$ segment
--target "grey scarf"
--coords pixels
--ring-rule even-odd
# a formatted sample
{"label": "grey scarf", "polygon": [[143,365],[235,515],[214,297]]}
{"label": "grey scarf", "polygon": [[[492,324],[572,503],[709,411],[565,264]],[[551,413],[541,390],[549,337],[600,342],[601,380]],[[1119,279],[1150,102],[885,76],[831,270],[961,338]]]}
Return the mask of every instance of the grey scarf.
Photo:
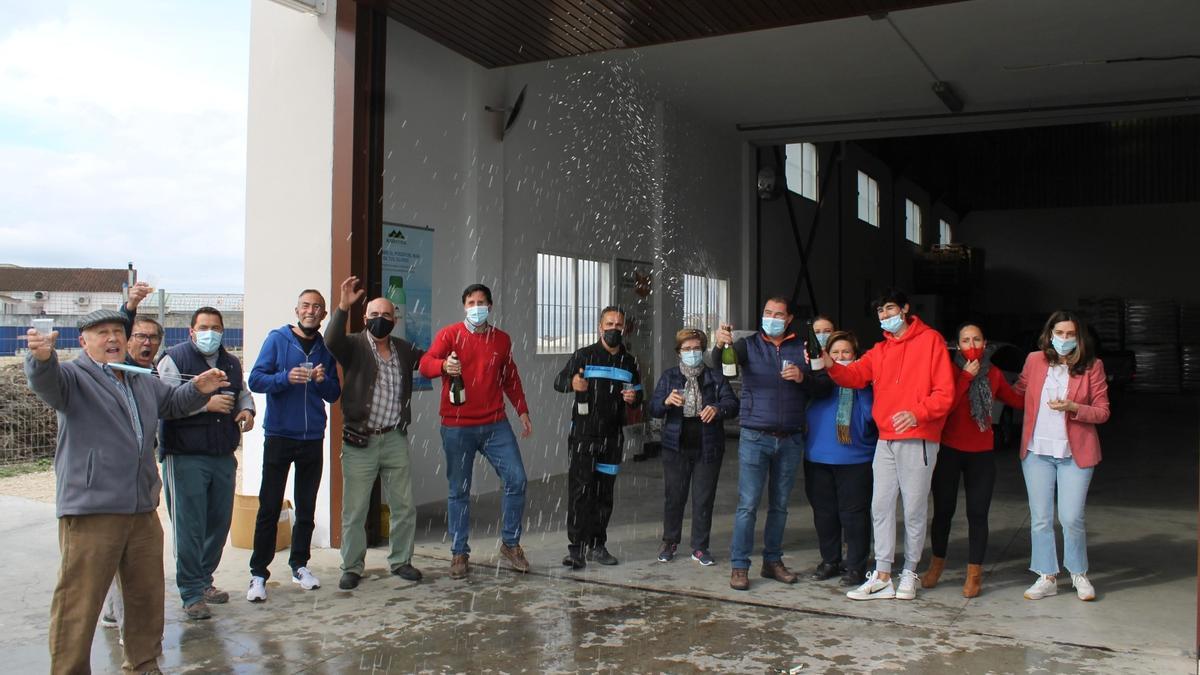
{"label": "grey scarf", "polygon": [[[980,360],[980,370],[972,380],[967,393],[971,415],[981,431],[987,431],[991,425],[991,417],[994,399],[988,376],[990,368],[990,355],[986,351]],[[954,351],[954,362],[960,369],[965,366],[966,360],[960,351]]]}
{"label": "grey scarf", "polygon": [[684,399],[683,413],[684,417],[698,417],[703,404],[698,378],[705,368],[703,364],[693,367],[680,364],[680,370],[686,379],[683,393]]}

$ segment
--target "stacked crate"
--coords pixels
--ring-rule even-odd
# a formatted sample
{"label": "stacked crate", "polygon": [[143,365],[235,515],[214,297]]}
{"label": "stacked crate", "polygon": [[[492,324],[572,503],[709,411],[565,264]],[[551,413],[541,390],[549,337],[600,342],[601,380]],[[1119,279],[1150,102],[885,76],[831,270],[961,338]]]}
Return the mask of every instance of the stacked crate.
{"label": "stacked crate", "polygon": [[1125,303],[1121,298],[1115,297],[1080,297],[1078,311],[1081,316],[1096,332],[1097,336],[1101,343],[1099,347],[1104,350],[1120,350],[1124,348],[1125,338]]}
{"label": "stacked crate", "polygon": [[1181,366],[1182,388],[1189,392],[1200,392],[1200,304],[1189,304],[1180,305],[1179,325],[1181,348]]}
{"label": "stacked crate", "polygon": [[1180,309],[1175,302],[1168,300],[1128,299],[1125,304],[1125,326],[1124,335],[1127,348],[1135,353],[1136,375],[1133,384],[1134,391],[1154,393],[1179,393],[1182,382],[1180,347]]}

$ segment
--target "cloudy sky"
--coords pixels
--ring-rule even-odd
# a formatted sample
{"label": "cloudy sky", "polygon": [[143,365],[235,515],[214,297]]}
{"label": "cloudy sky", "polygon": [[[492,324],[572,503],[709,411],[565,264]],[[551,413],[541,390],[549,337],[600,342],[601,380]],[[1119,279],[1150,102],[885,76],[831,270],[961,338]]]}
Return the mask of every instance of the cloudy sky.
{"label": "cloudy sky", "polygon": [[28,266],[122,267],[133,260],[143,279],[171,291],[241,292],[243,284],[244,183],[249,26],[249,0],[123,0],[116,2],[89,0],[0,0],[0,207],[0,262]]}

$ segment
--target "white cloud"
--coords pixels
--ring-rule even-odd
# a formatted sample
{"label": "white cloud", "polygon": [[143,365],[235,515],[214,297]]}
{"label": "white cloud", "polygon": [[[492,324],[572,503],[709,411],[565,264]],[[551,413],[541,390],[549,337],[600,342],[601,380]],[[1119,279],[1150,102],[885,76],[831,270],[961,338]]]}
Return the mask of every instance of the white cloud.
{"label": "white cloud", "polygon": [[144,276],[173,291],[241,290],[242,278],[249,15],[245,2],[228,1],[204,3],[125,2],[121,3],[64,2],[52,12],[27,15],[0,31],[0,205],[0,262],[28,265],[117,267],[132,259]]}

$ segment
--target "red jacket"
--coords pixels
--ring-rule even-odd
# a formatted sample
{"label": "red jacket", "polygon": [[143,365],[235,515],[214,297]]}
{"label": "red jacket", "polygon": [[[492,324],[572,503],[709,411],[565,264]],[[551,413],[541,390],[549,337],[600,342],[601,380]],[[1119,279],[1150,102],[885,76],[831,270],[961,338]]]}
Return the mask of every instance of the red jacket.
{"label": "red jacket", "polygon": [[[953,406],[955,390],[953,368],[945,342],[941,335],[914,316],[910,316],[907,330],[898,338],[884,331],[884,339],[847,367],[834,363],[829,370],[830,377],[840,386],[859,389],[872,384],[875,398],[872,413],[879,431],[880,438],[886,440],[919,439],[940,443],[946,417]],[[910,411],[916,416],[918,426],[902,433],[894,431],[891,417],[900,411]]]}
{"label": "red jacket", "polygon": [[[1106,376],[1102,362],[1098,360],[1082,375],[1069,375],[1067,398],[1079,404],[1079,410],[1066,415],[1067,437],[1073,459],[1079,468],[1089,468],[1099,463],[1102,458],[1096,425],[1106,422],[1110,415]],[[1026,457],[1040,407],[1042,391],[1050,365],[1043,352],[1037,351],[1029,354],[1019,379],[1014,388],[1017,393],[1024,396],[1025,411],[1020,452],[1021,460]]]}
{"label": "red jacket", "polygon": [[[420,360],[420,373],[431,380],[441,377],[443,383],[440,410],[444,426],[477,426],[495,423],[507,419],[502,395],[507,395],[518,415],[529,413],[519,374],[512,358],[510,337],[503,331],[490,326],[482,333],[470,332],[462,321],[445,327],[438,332],[429,349]],[[454,406],[449,402],[448,389],[450,378],[442,373],[443,363],[451,352],[455,352],[462,366],[463,383],[467,393],[466,402],[461,406]]]}
{"label": "red jacket", "polygon": [[[970,402],[967,393],[974,378],[960,368],[956,378],[954,407],[948,416],[942,433],[942,444],[953,449],[968,452],[979,452],[994,450],[994,439],[991,424],[981,431],[978,424],[971,415]],[[1001,371],[993,366],[988,369],[987,375],[993,396],[1012,408],[1019,410],[1024,409],[1024,399],[1015,392],[1005,379]]]}

